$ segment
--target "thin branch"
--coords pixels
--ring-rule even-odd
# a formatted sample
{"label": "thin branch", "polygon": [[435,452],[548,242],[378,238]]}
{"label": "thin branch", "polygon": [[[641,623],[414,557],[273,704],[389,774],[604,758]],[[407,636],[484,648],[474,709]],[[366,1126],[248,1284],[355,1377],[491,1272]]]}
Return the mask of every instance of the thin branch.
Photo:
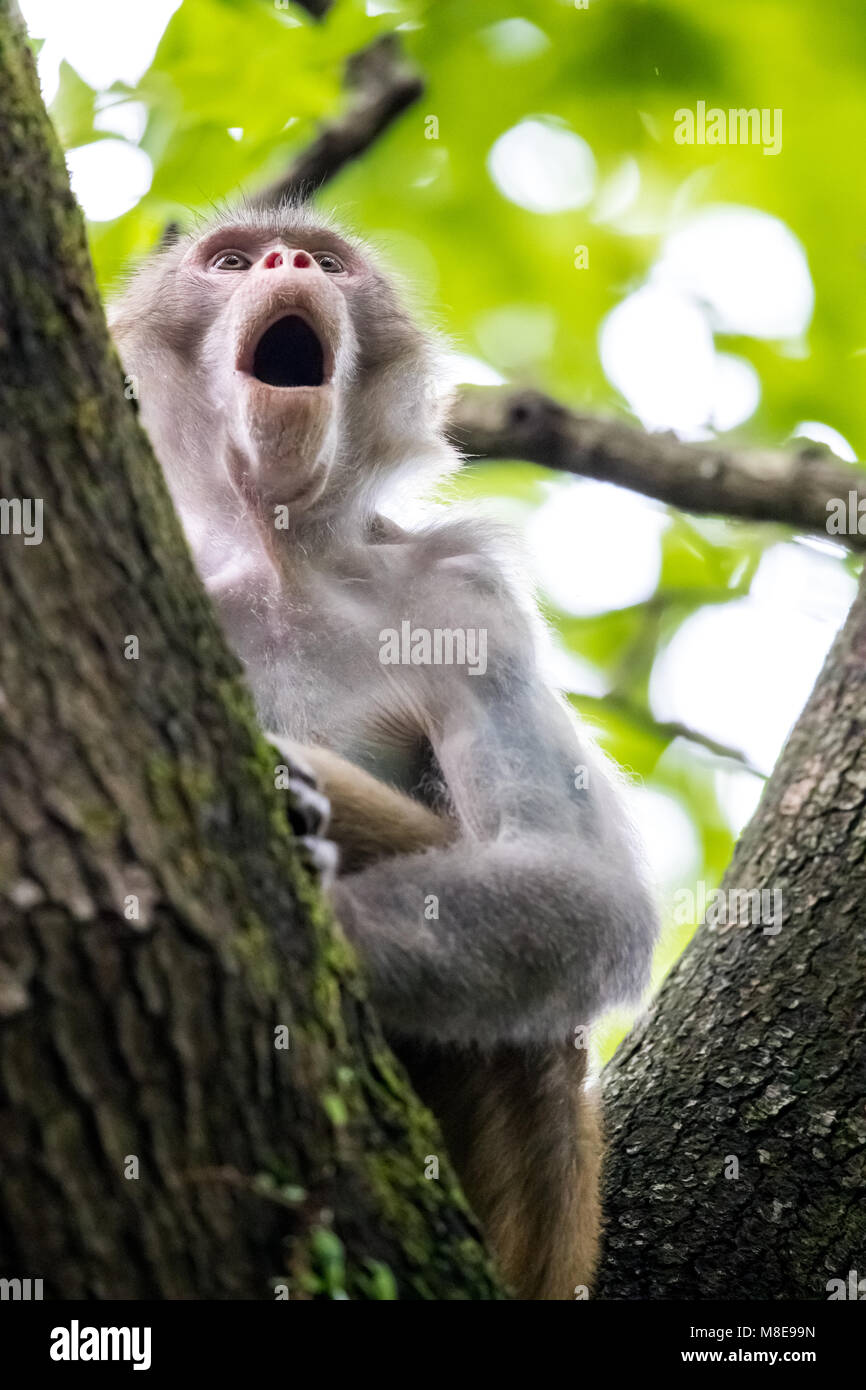
{"label": "thin branch", "polygon": [[578,414],[538,391],[503,387],[473,387],[462,390],[452,411],[449,431],[456,446],[468,457],[528,460],[557,470],[621,485],[687,511],[779,523],[828,538],[828,501],[841,498],[847,507],[850,493],[855,494],[853,534],[830,535],[830,539],[855,550],[866,551],[866,536],[856,530],[857,504],[866,502],[866,473],[815,444],[784,451],[740,451],[723,442],[683,443],[670,433],[651,434],[622,421]]}
{"label": "thin branch", "polygon": [[417,100],[424,88],[420,75],[405,61],[396,36],[388,33],[349,59],[346,72],[347,87],[355,94],[343,115],[322,126],[316,138],[295,160],[285,174],[255,197],[255,203],[267,206],[286,198],[307,199],[350,162],[365,152],[405,109]]}
{"label": "thin branch", "polygon": [[313,18],[318,20],[324,17],[332,6],[334,0],[295,0],[296,4],[308,12]]}
{"label": "thin branch", "polygon": [[703,748],[717,758],[736,762],[751,773],[765,780],[767,775],[753,765],[745,753],[677,720],[656,720],[651,713],[627,697],[611,694],[600,697],[571,692],[569,699],[581,712],[591,718],[596,710],[602,715],[618,714],[642,732],[667,742],[681,738]]}

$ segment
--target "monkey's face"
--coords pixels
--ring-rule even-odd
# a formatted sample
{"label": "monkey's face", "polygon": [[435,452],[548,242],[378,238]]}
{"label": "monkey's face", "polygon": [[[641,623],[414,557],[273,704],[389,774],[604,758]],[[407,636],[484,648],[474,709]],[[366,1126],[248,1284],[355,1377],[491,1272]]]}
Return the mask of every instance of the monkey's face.
{"label": "monkey's face", "polygon": [[221,416],[227,436],[229,470],[241,488],[248,482],[265,489],[272,499],[300,510],[309,507],[324,491],[335,460],[340,432],[341,403],[352,375],[357,345],[348,296],[350,283],[368,273],[349,248],[332,234],[304,227],[295,234],[242,224],[212,231],[189,247],[176,274],[187,306],[186,325],[192,332],[186,347],[196,365],[202,395]]}
{"label": "monkey's face", "polygon": [[182,499],[193,468],[217,487],[221,480],[298,512],[354,494],[411,461],[416,468],[446,450],[438,430],[439,405],[430,387],[432,364],[428,341],[403,310],[390,282],[361,249],[301,209],[282,213],[247,213],[155,257],[135,278],[115,317],[115,334],[128,371],[139,378],[143,418],[176,496]]}

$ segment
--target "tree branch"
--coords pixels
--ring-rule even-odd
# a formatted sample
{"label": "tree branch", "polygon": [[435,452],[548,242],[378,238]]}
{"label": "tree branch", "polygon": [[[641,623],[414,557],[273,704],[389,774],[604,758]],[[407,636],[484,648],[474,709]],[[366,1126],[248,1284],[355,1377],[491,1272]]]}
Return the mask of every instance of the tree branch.
{"label": "tree branch", "polygon": [[595,1297],[623,1300],[788,1299],[827,1300],[830,1281],[858,1267],[866,1241],[865,1123],[862,1080],[866,1066],[866,939],[862,906],[866,889],[866,756],[862,735],[866,714],[866,589],[864,585],[740,842],[711,909],[643,1018],[604,1071],[608,1144],[605,1180],[605,1247]]}
{"label": "tree branch", "polygon": [[313,18],[318,20],[323,18],[332,6],[333,0],[295,0],[295,3],[301,8],[308,12]]}
{"label": "tree branch", "polygon": [[678,720],[656,720],[649,711],[627,697],[611,693],[601,696],[578,693],[569,693],[569,701],[585,716],[590,719],[595,715],[605,715],[616,714],[627,720],[638,730],[652,737],[671,742],[681,738],[703,748],[717,758],[736,762],[753,774],[765,779],[766,775],[754,766],[743,751],[720,741]]}
{"label": "tree branch", "polygon": [[[455,445],[470,458],[524,459],[560,471],[618,484],[688,511],[782,524],[827,537],[827,501],[854,493],[858,502],[866,502],[866,472],[846,463],[821,446],[807,445],[784,451],[741,451],[723,442],[683,443],[670,433],[651,434],[617,419],[606,419],[574,412],[536,390],[493,387],[472,387],[463,389],[453,408],[449,432]],[[855,533],[831,537],[855,550],[866,550],[866,535]]]}
{"label": "tree branch", "polygon": [[403,111],[421,95],[424,82],[405,60],[396,36],[387,34],[349,59],[346,72],[347,85],[355,95],[343,115],[324,125],[311,145],[299,155],[282,177],[255,196],[255,203],[267,206],[287,198],[308,199],[347,164],[366,151]]}

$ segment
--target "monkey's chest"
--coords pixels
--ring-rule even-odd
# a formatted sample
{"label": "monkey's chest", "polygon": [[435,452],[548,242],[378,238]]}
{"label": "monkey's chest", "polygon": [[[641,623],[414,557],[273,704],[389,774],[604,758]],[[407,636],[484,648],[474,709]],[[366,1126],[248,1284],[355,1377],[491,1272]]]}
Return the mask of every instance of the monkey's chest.
{"label": "monkey's chest", "polygon": [[286,599],[249,605],[242,622],[229,625],[228,636],[245,667],[262,726],[299,742],[325,745],[401,789],[416,790],[430,759],[429,733],[434,712],[459,699],[476,683],[466,677],[486,670],[486,627],[478,621],[476,605],[465,609],[458,572],[422,564],[412,550],[390,547],[383,552],[343,558],[342,573],[318,569],[302,576]]}
{"label": "monkey's chest", "polygon": [[263,727],[302,743],[317,743],[334,750],[389,783],[407,791],[416,790],[430,761],[423,682],[417,668],[389,662],[388,626],[378,605],[356,605],[348,623],[345,603],[333,611],[319,610],[314,631],[306,619],[284,628],[268,640],[242,644],[239,651]]}

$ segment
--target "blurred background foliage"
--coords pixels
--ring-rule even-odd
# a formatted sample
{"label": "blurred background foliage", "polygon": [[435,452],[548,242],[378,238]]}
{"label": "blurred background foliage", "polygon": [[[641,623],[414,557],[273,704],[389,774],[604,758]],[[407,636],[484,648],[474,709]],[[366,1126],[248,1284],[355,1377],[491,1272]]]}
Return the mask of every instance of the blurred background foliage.
{"label": "blurred background foliage", "polygon": [[[60,68],[51,106],[85,210],[99,279],[108,293],[128,263],[152,248],[168,223],[271,181],[343,105],[344,60],[381,33],[395,30],[427,84],[422,100],[320,196],[373,241],[410,284],[421,309],[454,343],[456,380],[531,382],[578,408],[620,414],[697,439],[722,431],[748,445],[782,445],[796,429],[853,458],[864,455],[865,190],[855,174],[866,139],[866,9],[860,0],[730,0],[718,6],[691,0],[398,0],[338,0],[322,24],[279,0],[184,0],[170,16],[151,62],[135,81],[90,74],[69,43]],[[515,462],[468,466],[453,490],[517,521],[552,629],[553,674],[631,780],[632,801],[665,902],[666,930],[657,969],[667,969],[696,927],[678,891],[716,883],[851,597],[855,565],[839,549],[771,527],[687,517],[618,490]],[[782,147],[676,144],[675,112],[698,104],[782,112]],[[129,209],[114,216],[118,140],[141,151]],[[50,37],[56,14],[46,0],[23,5],[34,39]],[[134,5],[114,5],[115,16],[82,37],[92,55],[125,10],[134,48]],[[603,1041],[608,1051],[624,1022],[616,1020]]]}

